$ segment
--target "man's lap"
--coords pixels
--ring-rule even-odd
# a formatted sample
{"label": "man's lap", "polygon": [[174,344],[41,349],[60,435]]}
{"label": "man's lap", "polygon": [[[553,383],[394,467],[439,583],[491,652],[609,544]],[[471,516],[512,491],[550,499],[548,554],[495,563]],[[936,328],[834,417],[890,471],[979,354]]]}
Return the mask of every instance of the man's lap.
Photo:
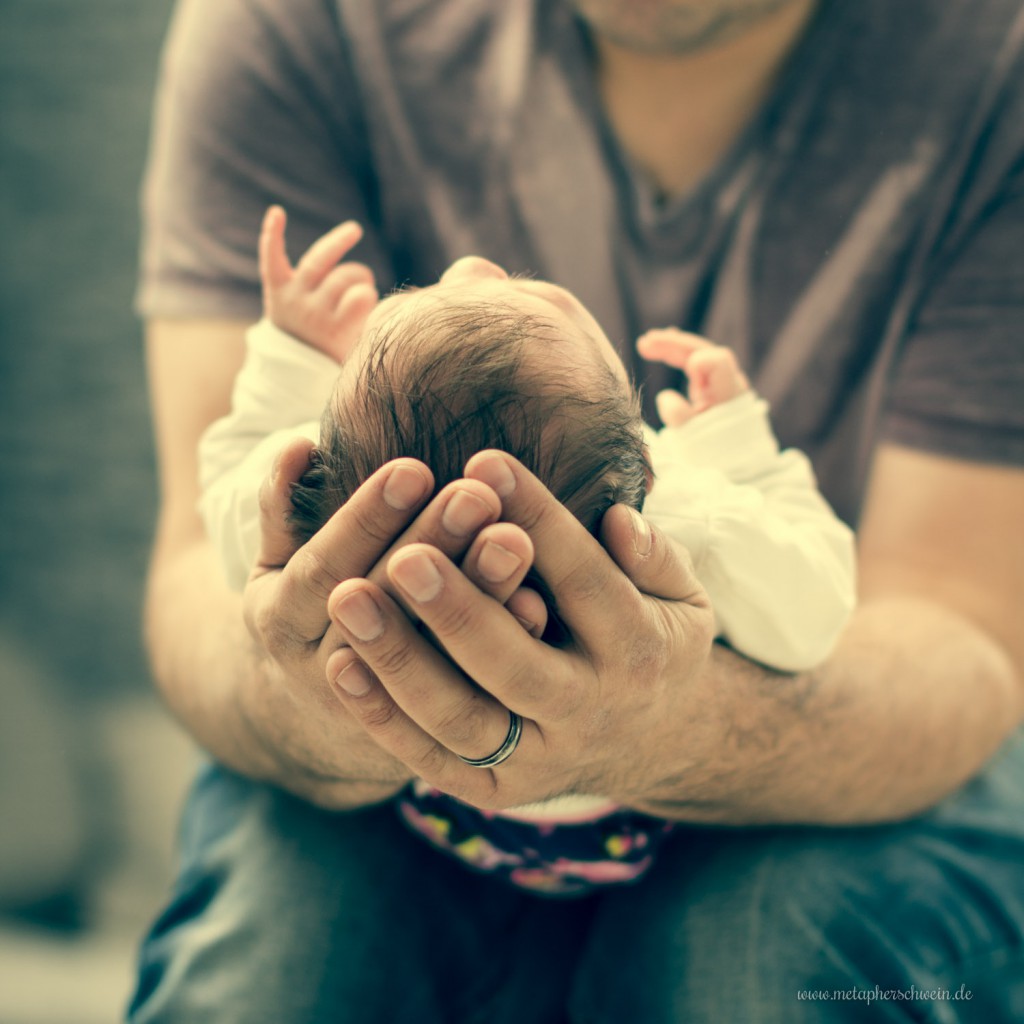
{"label": "man's lap", "polygon": [[[1024,1020],[1024,740],[1019,738],[982,777],[918,822],[870,829],[682,829],[641,884],[583,901],[551,901],[520,893],[445,859],[406,831],[390,806],[333,816],[214,768],[203,774],[191,797],[182,832],[182,872],[173,899],[143,946],[138,990],[129,1018],[134,1022],[238,1022],[487,1021],[699,1021]],[[970,1001],[905,1000],[911,988],[959,990],[962,984],[975,997]],[[867,994],[887,990],[903,995],[867,1003]],[[569,1018],[560,1010],[571,987]],[[806,996],[829,991],[829,1001]]]}
{"label": "man's lap", "polygon": [[[604,900],[591,931],[594,941],[578,972],[587,981],[573,993],[580,1021],[621,1019],[626,1010],[645,1022],[806,1021],[919,1020],[923,1021],[1024,1021],[1024,738],[1020,737],[983,776],[924,818],[900,825],[853,829],[689,830],[685,851],[677,842],[635,891],[620,891]],[[630,974],[624,974],[610,939],[629,934]],[[951,997],[922,998],[937,990]],[[962,988],[971,998],[951,998]]]}
{"label": "man's lap", "polygon": [[[348,1022],[521,1021],[498,993],[511,986],[543,998],[543,986],[535,984],[546,962],[556,963],[578,947],[586,908],[580,904],[568,918],[557,905],[539,902],[490,879],[472,874],[411,835],[390,805],[336,816],[211,766],[197,780],[187,806],[181,836],[181,872],[170,902],[142,946],[137,994],[129,1012],[130,1021],[234,1024]],[[560,1006],[571,969],[566,964],[550,1002]],[[523,951],[533,963],[517,964],[501,950]]]}

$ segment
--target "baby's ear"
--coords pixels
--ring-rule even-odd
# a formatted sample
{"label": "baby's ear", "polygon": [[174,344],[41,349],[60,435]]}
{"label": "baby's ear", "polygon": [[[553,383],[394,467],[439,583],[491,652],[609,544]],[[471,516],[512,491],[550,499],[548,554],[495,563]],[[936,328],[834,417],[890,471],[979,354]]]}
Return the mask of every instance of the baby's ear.
{"label": "baby's ear", "polygon": [[642,451],[645,467],[645,495],[649,495],[653,487],[654,483],[655,477],[651,462],[649,446],[644,443]]}

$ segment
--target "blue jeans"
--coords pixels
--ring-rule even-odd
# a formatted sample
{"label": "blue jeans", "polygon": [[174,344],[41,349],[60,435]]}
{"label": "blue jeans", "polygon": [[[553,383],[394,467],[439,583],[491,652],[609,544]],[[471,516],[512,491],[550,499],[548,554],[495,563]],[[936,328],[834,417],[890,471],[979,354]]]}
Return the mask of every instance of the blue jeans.
{"label": "blue jeans", "polygon": [[578,900],[548,901],[470,872],[407,833],[390,805],[335,816],[212,767],[197,780],[183,821],[181,873],[173,897],[142,946],[137,991],[128,1014],[132,1024],[363,1024],[584,1024],[625,1021],[647,1024],[847,1021],[1024,1021],[1024,735],[1019,735],[978,779],[927,815],[906,824],[853,829],[773,828],[744,829],[683,828],[662,849],[656,867],[637,884]]}

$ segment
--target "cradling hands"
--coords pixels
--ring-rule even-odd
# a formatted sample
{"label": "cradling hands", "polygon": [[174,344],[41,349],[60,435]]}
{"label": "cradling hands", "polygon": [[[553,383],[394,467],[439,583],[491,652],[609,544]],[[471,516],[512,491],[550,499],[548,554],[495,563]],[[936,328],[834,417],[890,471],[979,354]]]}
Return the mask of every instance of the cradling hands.
{"label": "cradling hands", "polygon": [[243,597],[243,613],[264,667],[264,685],[248,699],[245,711],[251,727],[280,766],[279,776],[288,780],[288,787],[320,805],[336,808],[356,806],[391,796],[410,776],[412,771],[368,733],[335,696],[327,676],[335,677],[350,654],[343,635],[328,617],[327,600],[341,581],[362,577],[364,584],[403,598],[383,570],[391,554],[406,545],[428,544],[441,555],[460,562],[476,588],[497,606],[507,605],[519,619],[509,617],[521,634],[543,632],[546,619],[540,597],[519,587],[534,554],[529,538],[512,524],[498,523],[502,505],[490,486],[470,479],[449,484],[431,499],[435,481],[427,467],[411,459],[396,459],[371,476],[308,543],[298,546],[288,525],[291,486],[308,467],[311,443],[299,439],[285,449],[260,494],[262,548]]}
{"label": "cradling hands", "polygon": [[[498,559],[482,533],[473,544],[465,561],[475,579],[462,572],[450,555],[429,542],[407,545],[387,561],[387,582],[352,578],[335,588],[328,603],[332,621],[350,646],[331,657],[326,670],[340,702],[380,746],[423,780],[478,807],[504,809],[567,792],[607,796],[621,803],[638,802],[664,782],[664,749],[680,737],[679,716],[689,685],[704,669],[714,632],[713,613],[685,553],[629,509],[616,505],[605,515],[600,543],[520,464],[502,452],[482,452],[470,459],[462,485],[486,485],[501,503],[504,554]],[[525,558],[530,545],[535,565],[553,594],[571,639],[557,648],[531,637],[500,602],[480,591],[481,565],[508,571],[515,558]],[[405,614],[404,607],[425,624],[449,657],[435,647]],[[484,760],[511,747],[507,760],[481,769],[464,760]],[[517,562],[510,578],[518,579],[529,565]],[[513,734],[518,716],[523,721],[518,741]]]}

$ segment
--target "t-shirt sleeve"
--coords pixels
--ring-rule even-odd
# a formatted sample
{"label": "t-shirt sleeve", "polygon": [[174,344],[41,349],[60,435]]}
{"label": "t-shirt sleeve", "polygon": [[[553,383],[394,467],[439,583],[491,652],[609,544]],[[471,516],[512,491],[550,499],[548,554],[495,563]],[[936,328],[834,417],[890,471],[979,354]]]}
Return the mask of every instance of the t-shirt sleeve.
{"label": "t-shirt sleeve", "polygon": [[959,458],[1004,464],[1024,464],[1024,348],[1021,329],[1024,324],[1024,158],[1018,158],[1015,170],[1008,175],[959,236],[952,250],[942,254],[906,337],[895,370],[882,428],[883,439]]}
{"label": "t-shirt sleeve", "polygon": [[[358,86],[349,69],[344,37],[335,6],[315,0],[180,0],[165,48],[157,94],[149,159],[143,189],[143,239],[137,307],[144,316],[222,316],[256,319],[260,305],[256,246],[260,222],[268,205],[279,202],[288,212],[288,247],[293,260],[332,225],[351,217],[371,226],[375,220],[374,185],[366,150]],[[352,256],[370,264],[383,284],[390,284],[390,266],[384,249],[371,229]]]}

